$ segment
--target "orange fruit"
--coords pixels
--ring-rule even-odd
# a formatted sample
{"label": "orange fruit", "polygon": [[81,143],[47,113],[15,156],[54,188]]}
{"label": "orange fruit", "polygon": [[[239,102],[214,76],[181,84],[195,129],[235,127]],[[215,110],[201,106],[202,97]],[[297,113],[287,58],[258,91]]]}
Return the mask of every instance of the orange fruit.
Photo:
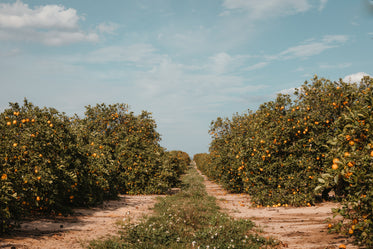
{"label": "orange fruit", "polygon": [[338,169],[338,165],[335,163],[333,163],[332,168],[333,170],[337,170]]}

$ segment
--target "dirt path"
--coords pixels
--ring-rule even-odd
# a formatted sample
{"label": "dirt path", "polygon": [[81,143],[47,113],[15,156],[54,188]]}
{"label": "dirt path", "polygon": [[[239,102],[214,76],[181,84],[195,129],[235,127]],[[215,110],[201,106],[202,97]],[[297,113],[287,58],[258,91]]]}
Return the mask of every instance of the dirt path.
{"label": "dirt path", "polygon": [[219,206],[231,216],[237,218],[250,218],[263,232],[262,236],[271,236],[281,241],[285,248],[330,249],[338,248],[340,244],[345,244],[348,249],[357,249],[358,247],[353,245],[351,240],[344,237],[333,234],[328,234],[328,225],[325,221],[328,217],[332,218],[333,214],[330,209],[339,206],[335,203],[326,202],[312,207],[303,207],[299,208],[293,207],[265,208],[253,208],[250,204],[250,197],[246,194],[231,194],[224,190],[217,184],[207,179],[204,175],[206,189],[209,194],[217,198]]}
{"label": "dirt path", "polygon": [[102,238],[117,235],[118,228],[115,223],[119,220],[133,222],[139,220],[143,215],[152,213],[150,209],[154,206],[156,199],[156,195],[130,196],[120,196],[120,200],[105,202],[100,208],[82,209],[75,209],[75,216],[67,217],[62,217],[54,219],[43,219],[23,223],[20,229],[14,232],[11,236],[0,238],[0,248],[19,249],[35,249],[39,248],[58,249],[80,249],[87,245],[90,240]]}

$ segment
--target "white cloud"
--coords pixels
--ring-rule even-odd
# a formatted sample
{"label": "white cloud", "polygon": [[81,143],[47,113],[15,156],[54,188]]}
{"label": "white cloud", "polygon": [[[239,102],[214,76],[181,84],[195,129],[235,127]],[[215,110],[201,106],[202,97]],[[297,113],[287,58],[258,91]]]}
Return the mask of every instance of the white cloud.
{"label": "white cloud", "polygon": [[264,67],[268,65],[269,64],[268,60],[267,62],[260,62],[251,66],[248,67],[247,70],[252,71],[263,68]]}
{"label": "white cloud", "polygon": [[328,1],[329,0],[320,0],[320,5],[318,9],[320,11],[321,11],[325,8]]}
{"label": "white cloud", "polygon": [[226,15],[229,14],[229,11],[242,11],[246,12],[249,17],[253,19],[267,19],[273,17],[291,15],[308,11],[312,7],[307,0],[253,0],[224,0],[223,5],[226,9],[222,14]]}
{"label": "white cloud", "polygon": [[[304,44],[294,46],[286,49],[278,54],[261,56],[264,60],[246,68],[246,70],[251,71],[263,68],[269,65],[271,62],[276,61],[286,60],[293,59],[306,59],[309,57],[317,55],[329,49],[339,47],[349,40],[348,36],[342,35],[327,35],[318,40],[310,39],[304,42]],[[335,67],[342,68],[349,67],[351,64],[346,63],[344,64],[335,65],[332,67],[337,68]],[[322,68],[331,68],[331,66],[325,64],[320,66]]]}
{"label": "white cloud", "polygon": [[325,35],[322,40],[323,42],[328,44],[333,43],[346,43],[344,42],[348,41],[348,36],[344,35]]}
{"label": "white cloud", "polygon": [[293,95],[296,90],[296,88],[290,88],[288,89],[284,89],[278,92],[278,93],[282,94],[286,95],[285,94],[289,95]]}
{"label": "white cloud", "polygon": [[224,52],[221,52],[211,57],[212,63],[211,67],[213,72],[218,73],[216,74],[221,74],[225,72],[227,67],[232,60],[232,57],[228,54]]}
{"label": "white cloud", "polygon": [[102,23],[97,26],[97,28],[101,34],[102,33],[115,34],[115,32],[119,27],[119,25],[115,23],[110,22],[108,23]]}
{"label": "white cloud", "polygon": [[320,42],[313,42],[313,43],[295,46],[287,49],[281,53],[280,52],[280,57],[287,58],[285,59],[298,58],[304,58],[319,54],[328,49],[333,47],[333,46],[326,43]]}
{"label": "white cloud", "polygon": [[51,31],[47,33],[39,33],[39,37],[41,42],[47,45],[56,46],[57,46],[74,43],[85,41],[90,42],[96,42],[100,39],[96,33],[90,33],[86,34],[82,32],[76,31],[78,32],[67,32],[55,31]]}
{"label": "white cloud", "polygon": [[343,81],[348,83],[352,83],[356,82],[359,83],[363,77],[367,76],[371,77],[373,77],[368,74],[363,72],[359,72],[357,73],[345,76],[343,79]]}
{"label": "white cloud", "polygon": [[99,36],[93,32],[89,33],[85,33],[81,31],[75,31],[51,30],[47,31],[27,30],[27,29],[20,32],[12,30],[0,30],[0,40],[24,41],[28,41],[40,43],[50,46],[58,46],[85,41],[90,42],[99,42]]}
{"label": "white cloud", "polygon": [[71,8],[66,9],[63,5],[47,5],[31,8],[26,4],[19,0],[11,4],[6,3],[0,4],[0,40],[23,41],[30,41],[52,46],[57,46],[79,42],[97,42],[99,39],[98,35],[94,32],[85,32],[79,29],[79,20],[85,19],[81,16],[78,16],[76,10]]}
{"label": "white cloud", "polygon": [[28,5],[21,2],[22,1],[17,0],[14,4],[0,4],[0,26],[2,27],[15,29],[24,28],[47,28],[70,29],[76,29],[78,26],[78,22],[81,18],[77,15],[76,10],[71,8],[67,9],[63,6],[53,5],[48,5],[36,7],[35,9],[30,9]]}
{"label": "white cloud", "polygon": [[323,37],[324,38],[320,41],[308,41],[308,43],[292,47],[289,48],[279,54],[280,59],[281,58],[289,59],[296,58],[305,58],[319,54],[323,52],[328,49],[333,48],[340,46],[348,40],[348,36],[342,35],[328,35]]}

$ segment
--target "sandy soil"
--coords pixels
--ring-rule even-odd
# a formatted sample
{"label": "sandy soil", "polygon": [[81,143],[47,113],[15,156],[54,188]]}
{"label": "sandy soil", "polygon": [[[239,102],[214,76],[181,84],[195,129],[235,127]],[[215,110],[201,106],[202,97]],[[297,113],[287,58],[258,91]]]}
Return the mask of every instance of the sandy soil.
{"label": "sandy soil", "polygon": [[106,202],[100,207],[88,209],[76,209],[74,216],[66,217],[58,217],[54,219],[42,219],[26,222],[22,224],[20,229],[14,232],[9,236],[0,238],[0,248],[19,249],[35,249],[39,248],[58,249],[80,249],[87,245],[90,240],[108,237],[118,234],[117,221],[133,222],[137,221],[146,214],[151,214],[151,209],[157,200],[155,195],[130,196],[124,195],[119,200]]}
{"label": "sandy soil", "polygon": [[250,204],[250,197],[246,194],[233,194],[229,193],[223,189],[217,184],[209,180],[204,175],[206,189],[209,194],[216,197],[221,208],[231,216],[237,218],[247,218],[253,220],[262,232],[262,235],[266,237],[270,236],[282,242],[283,248],[331,249],[337,248],[342,244],[346,245],[348,249],[356,249],[359,247],[352,245],[352,240],[345,237],[327,233],[328,227],[327,218],[333,218],[332,208],[337,208],[339,204],[335,203],[327,202],[310,207],[289,207],[267,208],[253,208]]}

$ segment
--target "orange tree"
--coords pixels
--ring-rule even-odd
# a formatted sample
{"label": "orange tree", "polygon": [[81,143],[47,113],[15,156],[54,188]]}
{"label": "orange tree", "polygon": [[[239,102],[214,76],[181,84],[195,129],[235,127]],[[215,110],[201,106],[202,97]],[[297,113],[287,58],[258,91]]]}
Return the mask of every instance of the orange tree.
{"label": "orange tree", "polygon": [[198,153],[193,156],[193,160],[196,164],[197,168],[201,171],[206,175],[209,176],[210,174],[209,175],[210,158],[210,154],[206,153]]}
{"label": "orange tree", "polygon": [[190,161],[189,156],[183,152],[167,152],[159,145],[160,135],[156,131],[156,125],[149,112],[143,111],[140,115],[136,115],[132,112],[128,113],[127,105],[122,104],[87,106],[84,118],[75,117],[69,118],[64,114],[52,108],[39,108],[25,100],[23,107],[16,103],[11,103],[9,108],[0,114],[0,184],[0,232],[7,231],[12,222],[31,214],[63,214],[69,212],[71,207],[95,205],[108,198],[115,198],[118,193],[140,194],[145,193],[162,193],[179,183],[179,176],[183,173]]}
{"label": "orange tree", "polygon": [[328,149],[325,145],[335,134],[338,123],[336,122],[354,101],[352,97],[347,96],[354,86],[341,82],[333,82],[315,77],[311,83],[306,82],[295,94],[294,99],[287,95],[279,95],[276,100],[262,104],[257,111],[241,115],[234,115],[231,120],[219,118],[211,124],[210,134],[213,138],[210,147],[211,161],[207,170],[209,177],[217,179],[228,189],[235,192],[245,191],[252,194],[254,202],[258,205],[310,205],[314,203],[317,197],[313,190],[318,184],[318,176],[325,171],[324,166]]}
{"label": "orange tree", "polygon": [[171,171],[175,172],[178,175],[180,175],[186,171],[191,162],[190,156],[185,152],[177,150],[174,150],[174,151],[167,152],[172,160],[173,158],[174,163],[176,167]]}
{"label": "orange tree", "polygon": [[328,141],[328,150],[325,168],[325,173],[318,179],[320,184],[317,188],[317,191],[333,188],[342,193],[344,198],[342,199],[343,207],[335,211],[340,214],[348,220],[348,222],[341,222],[335,226],[335,230],[341,231],[352,236],[355,236],[360,243],[369,247],[373,246],[373,171],[373,135],[372,131],[373,123],[373,91],[373,79],[367,77],[362,80],[361,85],[349,85],[350,90],[345,96],[348,101],[352,102],[348,109],[337,121],[337,126],[336,135]]}
{"label": "orange tree", "polygon": [[72,198],[70,193],[66,190],[75,185],[77,176],[76,168],[84,161],[84,157],[80,155],[76,148],[76,140],[70,129],[69,119],[63,114],[52,108],[37,108],[26,100],[22,106],[16,103],[11,103],[9,108],[0,114],[0,133],[1,139],[0,143],[1,209],[2,230],[6,231],[9,221],[22,215],[38,212],[44,212],[49,213],[66,211],[66,207]]}
{"label": "orange tree", "polygon": [[[115,196],[119,193],[129,194],[162,193],[177,183],[184,166],[180,165],[181,161],[174,162],[170,162],[170,154],[165,152],[164,148],[160,146],[160,135],[156,130],[156,124],[149,113],[145,111],[136,116],[133,112],[128,112],[127,105],[121,104],[117,104],[109,105],[102,104],[93,106],[86,106],[85,118],[81,119],[77,119],[76,130],[83,152],[88,158],[88,165],[89,171],[85,178],[89,182],[93,182],[92,188],[97,188],[95,192],[99,192],[103,197],[108,196]],[[90,195],[85,195],[87,199]]]}

